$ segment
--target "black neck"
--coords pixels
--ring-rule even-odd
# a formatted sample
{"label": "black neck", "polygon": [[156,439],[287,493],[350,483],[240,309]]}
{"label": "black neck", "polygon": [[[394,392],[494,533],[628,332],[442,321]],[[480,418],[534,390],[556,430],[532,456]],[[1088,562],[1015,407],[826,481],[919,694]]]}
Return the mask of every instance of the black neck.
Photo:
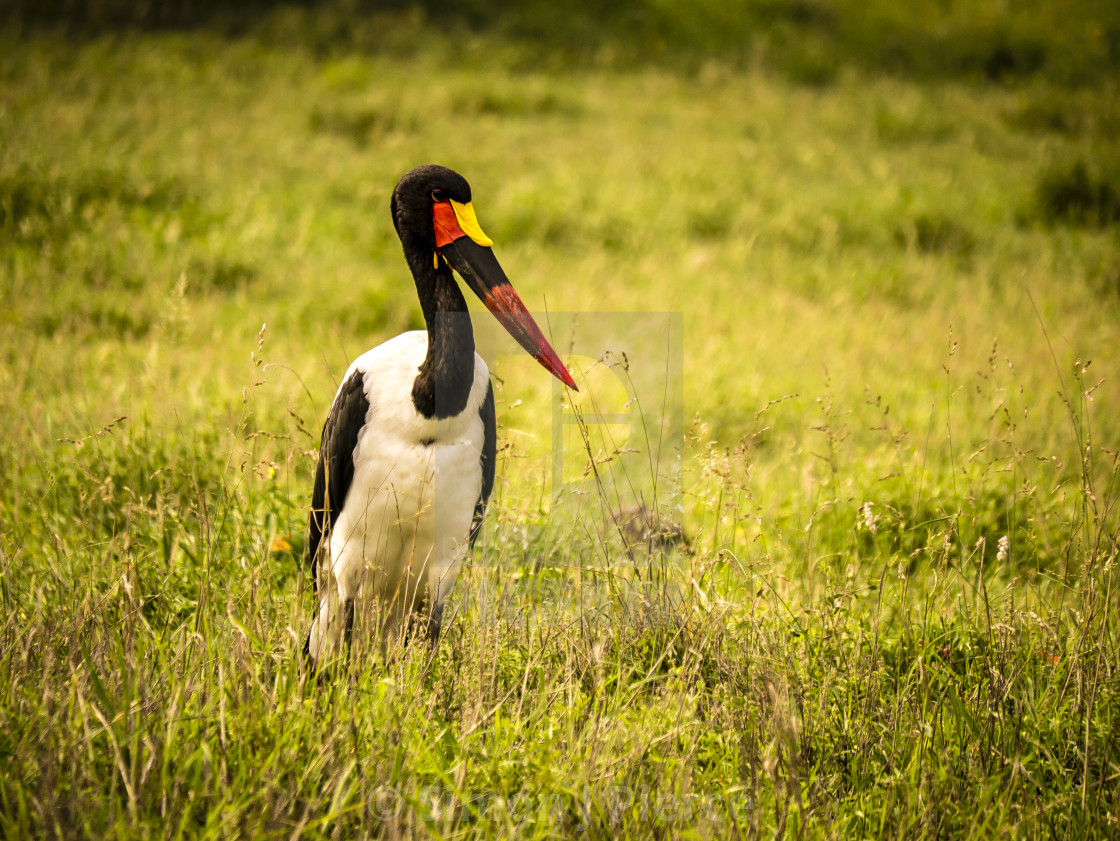
{"label": "black neck", "polygon": [[433,267],[430,253],[426,260],[409,260],[415,278],[417,290],[427,327],[428,339],[427,355],[413,384],[412,401],[417,411],[426,418],[441,419],[457,415],[466,407],[474,380],[475,354],[474,336],[466,303],[449,267],[441,259],[439,268]]}

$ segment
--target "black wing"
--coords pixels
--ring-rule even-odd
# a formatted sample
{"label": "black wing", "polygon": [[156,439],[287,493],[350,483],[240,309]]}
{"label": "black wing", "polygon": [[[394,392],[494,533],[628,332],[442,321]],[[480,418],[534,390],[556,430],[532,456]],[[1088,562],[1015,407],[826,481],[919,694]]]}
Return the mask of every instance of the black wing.
{"label": "black wing", "polygon": [[319,547],[324,535],[329,533],[336,521],[344,503],[354,475],[353,456],[360,430],[365,423],[369,406],[363,387],[364,371],[356,370],[343,385],[335,399],[323,427],[319,459],[316,471],[308,530],[308,548],[313,586],[317,593],[318,561]]}
{"label": "black wing", "polygon": [[492,384],[488,382],[488,392],[479,412],[484,426],[484,439],[480,460],[482,471],[482,484],[480,496],[476,504],[469,537],[470,546],[473,547],[477,534],[481,526],[487,503],[492,491],[495,479],[496,449],[496,423],[494,394]]}

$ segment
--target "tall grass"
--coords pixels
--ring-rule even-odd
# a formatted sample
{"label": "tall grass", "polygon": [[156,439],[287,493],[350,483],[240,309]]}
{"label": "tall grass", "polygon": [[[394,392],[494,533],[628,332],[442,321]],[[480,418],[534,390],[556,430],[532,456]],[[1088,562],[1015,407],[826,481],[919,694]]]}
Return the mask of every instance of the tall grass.
{"label": "tall grass", "polygon": [[[358,638],[349,674],[328,686],[304,683],[297,657],[310,599],[290,533],[300,525],[299,491],[281,486],[275,465],[257,460],[264,445],[241,430],[218,451],[232,452],[223,474],[208,473],[185,444],[146,489],[161,449],[158,440],[129,440],[115,427],[93,433],[71,461],[53,460],[48,484],[5,541],[3,652],[6,772],[2,791],[5,834],[224,836],[413,834],[642,835],[656,831],[824,834],[1108,835],[1115,803],[1116,629],[1115,463],[1108,463],[1102,484],[1088,463],[1072,468],[1068,506],[1037,490],[1036,457],[1019,452],[967,474],[969,487],[924,488],[925,509],[836,492],[861,474],[856,466],[828,460],[808,487],[816,500],[803,513],[761,514],[750,449],[706,445],[699,428],[689,448],[703,467],[688,486],[690,546],[654,549],[658,576],[649,577],[586,503],[557,507],[534,526],[499,493],[490,527],[456,592],[454,616],[434,662],[418,647],[383,665],[374,646]],[[1082,436],[1092,427],[1082,399],[1071,398],[1071,421]],[[81,509],[67,508],[72,484],[90,494]],[[817,427],[825,437],[836,434],[833,405]],[[1002,505],[981,505],[979,490],[1010,496]],[[306,460],[299,443],[279,446],[296,463]]]}
{"label": "tall grass", "polygon": [[[0,402],[7,431],[0,439],[0,824],[6,837],[783,836],[1113,837],[1120,812],[1118,743],[1116,281],[1116,87],[1102,77],[1066,88],[1044,73],[889,77],[875,56],[856,62],[831,37],[815,42],[826,77],[806,77],[772,62],[569,62],[567,75],[524,71],[524,46],[473,24],[448,32],[421,15],[379,19],[378,39],[355,50],[337,9],[274,11],[237,36],[209,31],[89,34],[76,43],[42,30],[0,35]],[[684,328],[679,467],[649,457],[663,401],[645,351],[607,359],[642,412],[624,443],[606,438],[584,416],[614,404],[606,386],[572,408],[571,464],[591,466],[588,480],[551,488],[550,385],[530,367],[496,367],[502,447],[493,510],[454,596],[438,654],[411,647],[388,662],[359,637],[348,674],[325,686],[306,683],[297,657],[312,609],[302,536],[320,421],[350,358],[420,319],[388,219],[387,196],[400,172],[428,158],[462,169],[503,264],[532,307],[553,312],[677,311]],[[666,539],[634,530],[623,510],[640,499]],[[872,38],[847,15],[798,25]]]}

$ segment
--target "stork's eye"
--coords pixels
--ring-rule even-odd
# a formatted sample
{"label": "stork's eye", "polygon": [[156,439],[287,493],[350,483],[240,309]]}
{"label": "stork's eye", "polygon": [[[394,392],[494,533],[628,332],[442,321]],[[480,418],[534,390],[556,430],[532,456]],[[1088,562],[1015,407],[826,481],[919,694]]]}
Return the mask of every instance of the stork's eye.
{"label": "stork's eye", "polygon": [[441,188],[437,188],[431,191],[431,197],[434,202],[439,202],[444,201],[446,197],[444,192]]}

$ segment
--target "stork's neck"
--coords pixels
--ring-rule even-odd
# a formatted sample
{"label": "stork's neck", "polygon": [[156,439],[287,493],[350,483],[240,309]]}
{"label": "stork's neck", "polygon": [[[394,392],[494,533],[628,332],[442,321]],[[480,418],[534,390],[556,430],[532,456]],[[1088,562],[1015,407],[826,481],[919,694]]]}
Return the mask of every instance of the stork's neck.
{"label": "stork's neck", "polygon": [[443,261],[437,269],[429,262],[424,266],[410,260],[428,333],[427,354],[413,383],[412,400],[417,411],[426,418],[441,419],[458,415],[466,407],[474,381],[475,357],[474,336],[466,303],[449,267]]}

